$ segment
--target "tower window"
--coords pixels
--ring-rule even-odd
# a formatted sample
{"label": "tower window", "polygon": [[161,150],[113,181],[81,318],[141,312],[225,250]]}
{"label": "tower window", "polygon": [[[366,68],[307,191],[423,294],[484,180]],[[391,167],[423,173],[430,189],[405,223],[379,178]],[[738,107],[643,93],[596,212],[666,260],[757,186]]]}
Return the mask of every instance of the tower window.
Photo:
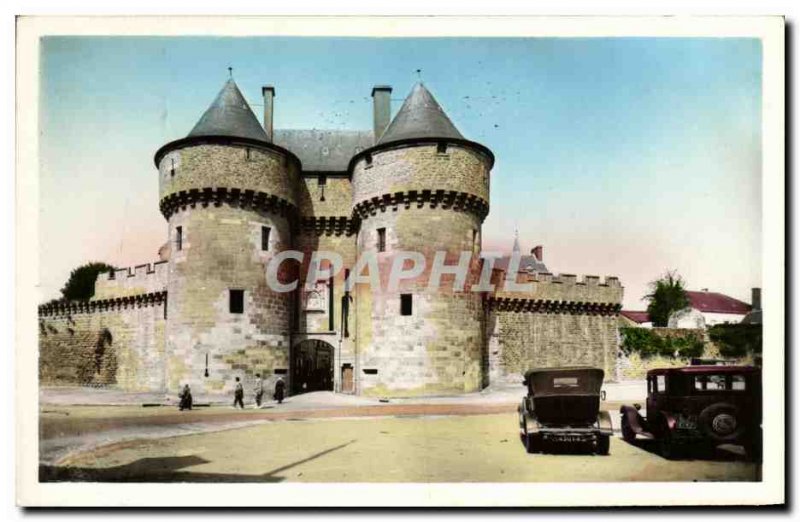
{"label": "tower window", "polygon": [[175,162],[174,158],[171,158],[171,162],[170,175],[173,176],[175,175]]}
{"label": "tower window", "polygon": [[447,143],[445,142],[438,142],[437,145],[437,153],[440,154],[446,154],[447,150]]}
{"label": "tower window", "polygon": [[412,294],[401,294],[401,316],[411,316],[413,309]]}
{"label": "tower window", "polygon": [[176,229],[176,235],[175,239],[176,249],[178,251],[182,250],[183,239],[183,235],[182,226],[177,226]]}
{"label": "tower window", "polygon": [[366,164],[366,168],[370,168],[372,165],[373,159],[371,154],[366,154],[365,159]]}
{"label": "tower window", "polygon": [[269,251],[269,245],[271,228],[266,226],[261,226],[261,251]]}
{"label": "tower window", "polygon": [[385,252],[386,248],[386,228],[378,228],[377,231],[378,236],[377,243],[377,248],[378,252]]}
{"label": "tower window", "polygon": [[318,185],[321,186],[325,186],[327,183],[327,175],[325,174],[320,174],[318,178]]}
{"label": "tower window", "polygon": [[242,314],[244,310],[244,290],[235,289],[231,289],[229,292],[229,312],[236,314]]}
{"label": "tower window", "polygon": [[246,160],[250,160],[251,158],[251,151],[249,147],[247,147],[246,146],[245,151]]}

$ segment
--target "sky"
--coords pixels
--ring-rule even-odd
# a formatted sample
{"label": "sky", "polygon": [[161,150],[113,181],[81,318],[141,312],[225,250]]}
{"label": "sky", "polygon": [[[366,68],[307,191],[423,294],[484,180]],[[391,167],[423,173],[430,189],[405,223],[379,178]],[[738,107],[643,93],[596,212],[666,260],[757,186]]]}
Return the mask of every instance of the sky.
{"label": "sky", "polygon": [[40,301],[57,297],[72,268],[93,260],[121,267],[153,262],[168,228],[158,209],[158,179],[152,156],[162,144],[186,136],[228,78],[228,67],[260,121],[262,84],[276,86],[274,128],[372,129],[372,85],[391,84],[393,114],[420,77],[464,136],[489,147],[497,158],[491,177],[491,209],[483,227],[483,250],[510,250],[516,230],[524,251],[543,244],[545,262],[551,272],[619,277],[625,289],[624,309],[644,309],[648,283],[669,270],[677,270],[692,291],[707,288],[750,302],[750,288],[762,285],[761,50],[760,40],[726,38],[370,38],[47,37],[42,40],[40,83]]}

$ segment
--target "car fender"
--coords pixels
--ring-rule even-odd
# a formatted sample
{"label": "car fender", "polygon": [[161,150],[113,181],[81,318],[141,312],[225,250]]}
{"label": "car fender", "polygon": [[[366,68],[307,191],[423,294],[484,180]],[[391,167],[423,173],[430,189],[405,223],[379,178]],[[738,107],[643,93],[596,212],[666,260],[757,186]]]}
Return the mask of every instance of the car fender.
{"label": "car fender", "polygon": [[620,408],[620,415],[626,417],[630,426],[635,433],[639,434],[645,432],[646,421],[634,406],[624,405]]}
{"label": "car fender", "polygon": [[613,427],[611,417],[608,411],[602,410],[598,412],[598,426],[601,432],[609,434],[613,433]]}

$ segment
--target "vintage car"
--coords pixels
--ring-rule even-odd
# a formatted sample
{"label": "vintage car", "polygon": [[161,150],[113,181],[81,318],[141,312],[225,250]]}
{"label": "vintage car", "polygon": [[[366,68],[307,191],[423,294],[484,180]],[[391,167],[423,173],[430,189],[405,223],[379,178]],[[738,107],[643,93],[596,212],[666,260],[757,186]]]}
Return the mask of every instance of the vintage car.
{"label": "vintage car", "polygon": [[523,382],[527,387],[528,392],[518,408],[519,414],[520,430],[528,452],[532,453],[549,448],[563,447],[565,443],[570,443],[590,446],[597,454],[605,455],[609,453],[610,437],[613,433],[610,414],[605,411],[600,411],[601,389],[604,373],[602,369],[586,367],[573,367],[571,368],[552,368],[534,369],[527,372]]}
{"label": "vintage car", "polygon": [[659,441],[661,454],[667,458],[673,458],[689,447],[708,448],[726,444],[742,445],[752,457],[759,459],[761,450],[762,391],[761,370],[757,367],[704,365],[652,370],[647,373],[647,387],[646,418],[640,414],[640,405],[622,406],[620,410],[622,437],[631,444],[638,436]]}

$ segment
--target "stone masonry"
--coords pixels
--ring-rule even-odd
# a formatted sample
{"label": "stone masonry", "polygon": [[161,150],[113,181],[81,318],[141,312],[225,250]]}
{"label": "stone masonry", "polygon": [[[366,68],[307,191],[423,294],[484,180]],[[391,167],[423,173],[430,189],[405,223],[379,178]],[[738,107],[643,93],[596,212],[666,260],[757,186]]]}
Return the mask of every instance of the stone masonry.
{"label": "stone masonry", "polygon": [[[547,274],[541,260],[508,276],[508,264],[490,273],[494,290],[470,291],[488,267],[481,251],[483,222],[489,211],[492,151],[462,136],[424,85],[417,84],[392,120],[388,86],[373,89],[375,123],[371,131],[273,130],[274,88],[264,87],[265,119],[262,128],[235,83],[230,79],[188,136],[164,145],[155,155],[160,193],[159,207],[167,222],[167,243],[159,249],[160,261],[99,275],[91,301],[40,307],[40,382],[51,385],[114,386],[124,390],[176,392],[186,382],[199,393],[230,393],[238,376],[249,390],[257,372],[265,377],[268,387],[283,378],[293,394],[318,389],[377,396],[443,395],[478,391],[491,383],[516,381],[527,368],[588,364],[602,368],[613,378],[618,345],[617,320],[623,290],[617,278]],[[389,270],[403,252],[418,252],[427,263],[424,272],[389,289]],[[330,278],[308,281],[310,255],[323,250],[341,255],[344,269]],[[294,292],[276,292],[267,285],[266,271],[271,259],[288,250],[303,252],[304,262],[282,262],[277,279],[299,284]],[[444,276],[439,288],[427,285],[437,255],[447,265],[457,265],[464,254],[468,262],[464,287],[456,288],[453,275]],[[346,281],[365,254],[375,255],[381,279],[377,288],[363,282],[347,288]],[[502,285],[506,277],[531,285],[523,292],[510,292]]]}

